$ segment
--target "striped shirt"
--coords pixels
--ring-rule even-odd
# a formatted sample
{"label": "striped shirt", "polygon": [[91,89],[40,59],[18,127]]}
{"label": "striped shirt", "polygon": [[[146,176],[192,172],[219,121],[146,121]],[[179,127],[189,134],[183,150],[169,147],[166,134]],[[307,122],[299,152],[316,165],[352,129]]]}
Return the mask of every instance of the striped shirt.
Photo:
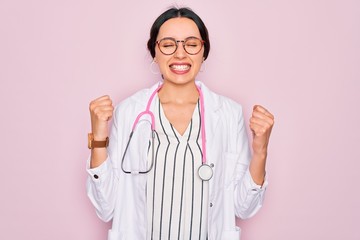
{"label": "striped shirt", "polygon": [[[148,239],[196,239],[203,240],[207,238],[207,218],[208,182],[200,180],[198,173],[198,168],[202,164],[201,137],[200,131],[201,127],[200,110],[199,102],[197,103],[191,120],[184,134],[180,135],[167,119],[164,112],[158,97],[154,99],[156,109],[154,113],[156,121],[155,126],[157,134],[155,139],[155,157],[153,169],[148,173],[147,186],[147,199]],[[149,162],[151,162],[151,148],[148,155]]]}

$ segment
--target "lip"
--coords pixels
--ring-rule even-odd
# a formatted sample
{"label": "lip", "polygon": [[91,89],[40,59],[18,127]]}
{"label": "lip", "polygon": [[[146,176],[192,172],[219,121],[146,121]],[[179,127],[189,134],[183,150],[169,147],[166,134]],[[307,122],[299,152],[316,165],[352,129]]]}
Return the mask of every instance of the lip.
{"label": "lip", "polygon": [[[191,68],[191,64],[186,62],[174,62],[176,63],[172,63],[169,65],[170,71],[176,74],[185,74],[189,72]],[[174,66],[179,66],[178,68],[174,68]]]}

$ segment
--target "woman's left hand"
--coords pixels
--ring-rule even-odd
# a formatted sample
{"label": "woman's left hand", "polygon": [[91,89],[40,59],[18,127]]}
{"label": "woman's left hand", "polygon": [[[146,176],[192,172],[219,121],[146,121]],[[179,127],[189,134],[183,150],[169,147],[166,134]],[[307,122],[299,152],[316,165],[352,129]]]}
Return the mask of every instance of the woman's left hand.
{"label": "woman's left hand", "polygon": [[254,155],[264,156],[266,159],[267,153],[267,149],[272,128],[274,124],[274,117],[268,110],[263,107],[259,105],[254,105],[252,115],[250,119],[250,128],[253,134],[253,141],[252,146]]}

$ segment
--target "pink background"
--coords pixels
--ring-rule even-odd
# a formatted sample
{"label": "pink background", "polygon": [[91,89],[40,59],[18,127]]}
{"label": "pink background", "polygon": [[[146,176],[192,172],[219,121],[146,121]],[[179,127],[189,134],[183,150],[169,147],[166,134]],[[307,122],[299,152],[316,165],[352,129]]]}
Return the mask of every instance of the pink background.
{"label": "pink background", "polygon": [[[208,26],[212,47],[205,71],[198,76],[212,89],[243,104],[247,120],[253,104],[261,103],[274,113],[276,120],[271,141],[268,163],[269,186],[264,207],[253,219],[239,222],[243,229],[243,240],[301,240],[305,239],[360,240],[359,218],[360,214],[359,173],[360,165],[360,107],[360,2],[356,0],[304,0],[300,1],[270,0],[220,1],[197,0],[181,2],[193,8],[203,19]],[[145,48],[152,22],[173,1],[105,1],[83,0],[0,0],[0,158],[1,162],[0,201],[0,239],[28,239],[45,240],[76,239],[97,240],[106,239],[108,224],[100,221],[85,194],[85,161],[89,153],[86,143],[90,128],[88,104],[91,99],[109,93],[116,103],[138,89],[150,86],[160,78],[149,71],[151,59]]]}

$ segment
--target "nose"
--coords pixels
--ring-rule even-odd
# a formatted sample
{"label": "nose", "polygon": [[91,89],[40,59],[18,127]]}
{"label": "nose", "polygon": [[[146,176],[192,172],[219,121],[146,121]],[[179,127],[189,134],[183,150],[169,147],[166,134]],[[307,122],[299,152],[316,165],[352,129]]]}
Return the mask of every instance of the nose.
{"label": "nose", "polygon": [[177,58],[181,59],[186,57],[186,53],[187,54],[185,50],[184,49],[184,43],[185,45],[184,41],[179,41],[177,42],[178,46],[174,54],[174,57]]}

